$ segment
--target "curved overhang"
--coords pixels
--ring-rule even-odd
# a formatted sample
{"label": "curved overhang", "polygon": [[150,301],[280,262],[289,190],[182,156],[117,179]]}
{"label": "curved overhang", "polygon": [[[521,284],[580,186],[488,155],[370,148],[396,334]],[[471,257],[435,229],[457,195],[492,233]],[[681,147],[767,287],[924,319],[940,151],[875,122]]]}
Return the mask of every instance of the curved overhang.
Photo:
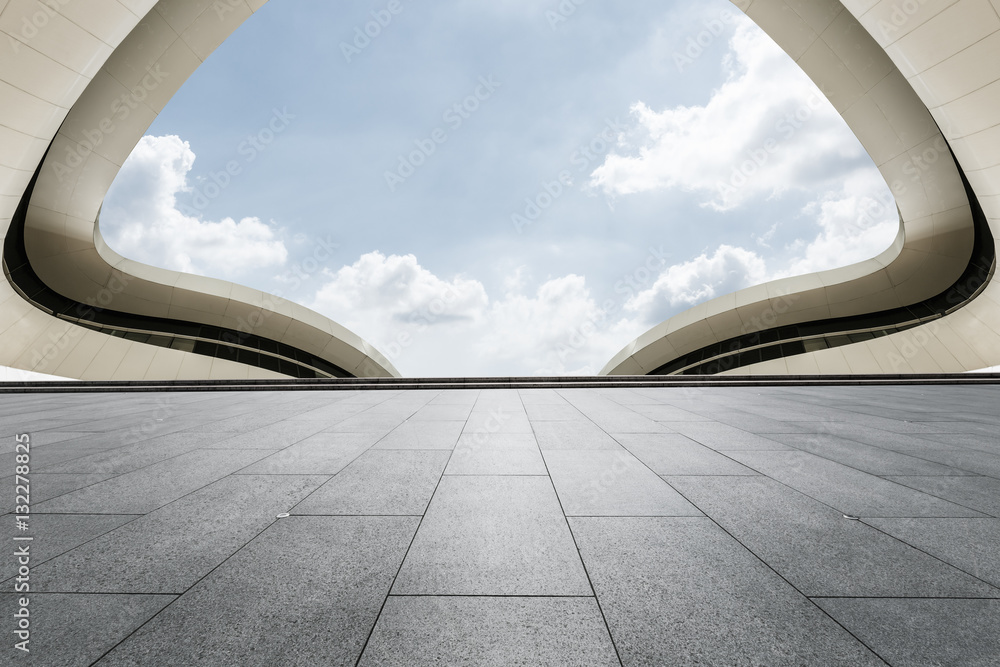
{"label": "curved overhang", "polygon": [[163,107],[201,63],[266,0],[160,0],[90,0],[42,10],[37,3],[3,3],[0,26],[11,46],[13,57],[0,59],[0,221],[5,231],[4,268],[7,279],[0,287],[0,365],[74,378],[135,380],[297,377],[399,377],[399,373],[383,355],[349,330],[298,304],[232,283],[148,266],[119,256],[106,245],[97,228],[101,205],[123,162]]}
{"label": "curved overhang", "polygon": [[624,348],[604,368],[601,374],[829,374],[950,372],[973,370],[1000,364],[1000,290],[992,280],[995,267],[995,234],[1000,211],[1000,26],[997,3],[986,0],[945,3],[895,3],[870,0],[732,0],[810,76],[852,129],[892,190],[899,211],[900,229],[893,245],[878,257],[852,266],[769,282],[707,301],[654,327]]}

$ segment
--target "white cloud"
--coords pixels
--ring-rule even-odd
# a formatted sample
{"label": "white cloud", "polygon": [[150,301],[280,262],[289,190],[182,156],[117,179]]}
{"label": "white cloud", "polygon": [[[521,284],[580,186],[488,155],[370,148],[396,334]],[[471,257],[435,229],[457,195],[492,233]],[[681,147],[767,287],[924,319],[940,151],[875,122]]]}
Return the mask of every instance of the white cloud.
{"label": "white cloud", "polygon": [[[376,251],[361,256],[359,260],[334,272],[326,271],[325,275],[330,279],[317,292],[312,307],[321,312],[335,312],[360,326],[406,324],[415,325],[421,323],[430,326],[446,323],[476,322],[481,317],[488,304],[486,291],[480,282],[458,276],[449,281],[443,280],[419,265],[414,255],[385,255]],[[385,332],[377,335],[384,339]]]}
{"label": "white cloud", "polygon": [[[781,262],[745,248],[722,244],[710,255],[707,251],[696,258],[665,268],[650,287],[637,292],[626,302],[626,310],[648,325],[659,323],[685,309],[707,300],[754,285],[783,277],[801,275],[844,266],[872,258],[889,246],[898,230],[898,212],[876,169],[857,171],[846,180],[839,191],[830,191],[819,199],[807,204],[803,213],[816,219],[820,231],[810,240],[800,238],[790,244],[791,260]],[[773,228],[763,236],[769,241]]]}
{"label": "white cloud", "polygon": [[848,176],[839,191],[829,191],[819,199],[807,205],[804,213],[815,216],[820,229],[819,233],[811,242],[799,241],[798,245],[802,247],[800,254],[783,269],[776,271],[772,277],[799,275],[844,266],[872,258],[889,247],[898,232],[899,218],[895,203],[877,170],[872,167],[865,170],[859,170]]}
{"label": "white cloud", "polygon": [[569,275],[545,281],[532,293],[524,293],[525,279],[518,269],[504,282],[508,291],[500,298],[491,300],[481,282],[460,276],[445,280],[420,265],[413,255],[400,256],[371,252],[335,272],[327,272],[328,281],[318,291],[309,306],[354,331],[386,353],[405,375],[484,375],[596,373],[627,337],[641,332],[641,327],[612,321],[591,296],[583,276]]}
{"label": "white cloud", "polygon": [[[481,358],[502,362],[502,367],[515,368],[519,365],[530,373],[538,375],[595,374],[623,343],[621,336],[615,333],[620,324],[611,313],[605,312],[592,296],[583,276],[571,274],[546,281],[532,293],[508,292],[503,299],[493,303],[487,317],[487,325],[475,346]],[[632,327],[628,334],[639,335],[641,327]]]}
{"label": "white cloud", "polygon": [[649,327],[685,309],[712,298],[763,282],[769,278],[765,260],[755,252],[742,248],[721,244],[710,257],[706,252],[691,260],[671,266],[663,270],[651,286],[632,295],[625,304],[625,309],[635,314]]}
{"label": "white cloud", "polygon": [[833,182],[857,167],[865,152],[827,99],[782,50],[746,17],[740,17],[730,44],[731,52],[725,59],[726,79],[704,106],[681,106],[657,112],[639,100],[631,109],[636,124],[622,139],[618,151],[608,155],[603,164],[592,173],[590,184],[613,196],[659,189],[677,189],[694,192],[707,206],[727,211],[755,197],[777,195],[790,188],[816,189]]}
{"label": "white cloud", "polygon": [[237,220],[228,217],[218,221],[207,221],[178,210],[177,194],[189,191],[188,175],[196,158],[188,143],[172,136],[144,136],[123,166],[107,199],[115,204],[102,210],[101,229],[110,246],[125,257],[161,267],[229,279],[252,275],[259,270],[283,265],[289,255],[277,229],[253,216]]}

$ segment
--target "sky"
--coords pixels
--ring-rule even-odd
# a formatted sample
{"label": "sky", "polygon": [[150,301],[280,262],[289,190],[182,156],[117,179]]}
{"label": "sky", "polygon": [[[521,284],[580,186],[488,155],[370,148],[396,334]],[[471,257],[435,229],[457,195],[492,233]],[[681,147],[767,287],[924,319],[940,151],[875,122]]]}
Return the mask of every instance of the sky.
{"label": "sky", "polygon": [[111,188],[101,213],[100,230],[115,251],[142,262],[238,282],[296,301],[340,323],[375,345],[405,376],[594,375],[619,350],[650,327],[702,301],[775,278],[832,268],[871,258],[888,247],[898,231],[898,216],[885,182],[843,120],[792,60],[727,0],[598,2],[440,0],[436,2],[272,0],[228,39],[183,86],[140,141]]}

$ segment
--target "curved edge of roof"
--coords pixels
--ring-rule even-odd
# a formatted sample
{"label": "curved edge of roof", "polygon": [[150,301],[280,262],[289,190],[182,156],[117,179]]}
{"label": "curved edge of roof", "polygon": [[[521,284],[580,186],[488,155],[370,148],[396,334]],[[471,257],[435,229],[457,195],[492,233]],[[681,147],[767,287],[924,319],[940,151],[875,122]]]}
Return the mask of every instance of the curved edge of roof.
{"label": "curved edge of roof", "polygon": [[114,0],[92,0],[85,14],[59,15],[58,30],[8,35],[17,45],[13,73],[0,80],[7,94],[0,110],[7,148],[0,150],[0,163],[17,169],[2,191],[0,218],[5,225],[4,266],[8,280],[0,290],[0,304],[7,315],[0,323],[0,364],[51,374],[84,379],[199,379],[293,377],[399,377],[399,371],[373,346],[335,322],[291,301],[228,282],[153,267],[118,256],[102,239],[98,225],[101,202],[123,162],[166,103],[203,61],[265,1],[193,4],[179,0],[132,2],[128,9]]}
{"label": "curved edge of roof", "polygon": [[[971,108],[968,94],[1000,77],[997,53],[980,53],[976,62],[960,55],[991,32],[1000,34],[1000,20],[969,16],[968,21],[987,24],[973,31],[935,30],[935,21],[957,21],[937,8],[923,6],[900,27],[891,7],[844,0],[805,5],[777,0],[731,0],[785,50],[826,95],[871,156],[894,195],[901,226],[893,246],[874,259],[843,268],[768,282],[702,303],[657,325],[621,350],[601,371],[602,376],[683,373],[791,374],[961,372],[1000,364],[999,289],[991,283],[995,267],[995,223],[1000,213],[999,151],[974,138],[998,124],[996,108]],[[924,39],[944,39],[929,48]]]}

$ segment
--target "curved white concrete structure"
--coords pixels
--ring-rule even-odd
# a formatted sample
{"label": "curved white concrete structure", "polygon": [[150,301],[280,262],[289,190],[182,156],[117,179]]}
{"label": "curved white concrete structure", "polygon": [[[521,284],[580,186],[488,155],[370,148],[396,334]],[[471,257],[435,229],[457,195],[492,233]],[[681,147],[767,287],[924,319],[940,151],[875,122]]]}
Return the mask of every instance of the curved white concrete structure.
{"label": "curved white concrete structure", "polygon": [[864,145],[893,191],[900,214],[900,232],[892,247],[877,258],[849,267],[759,285],[703,303],[653,328],[620,352],[604,368],[602,374],[699,373],[782,374],[948,372],[972,370],[1000,364],[1000,288],[991,282],[995,262],[994,237],[1000,210],[1000,0],[741,0],[733,0],[799,64],[824,92]]}
{"label": "curved white concrete structure", "polygon": [[[169,99],[209,54],[266,0],[47,0],[0,0],[0,37],[7,52],[0,60],[0,224],[5,229],[4,264],[6,280],[0,283],[0,365],[83,379],[167,379],[399,375],[382,355],[342,327],[302,307],[243,287],[147,266],[117,256],[106,247],[96,226],[102,200],[125,158]],[[760,285],[704,303],[659,325],[625,348],[604,368],[606,374],[692,372],[771,374],[965,371],[1000,364],[1000,289],[991,282],[995,260],[994,232],[1000,208],[1000,0],[733,0],[813,78],[869,151],[896,197],[902,225],[894,246],[878,257],[854,266]]]}
{"label": "curved white concrete structure", "polygon": [[188,77],[265,0],[89,0],[85,2],[0,0],[0,26],[6,51],[0,61],[0,222],[5,230],[4,265],[6,279],[0,287],[0,365],[83,379],[180,379],[355,376],[380,377],[400,375],[378,351],[345,328],[297,304],[238,285],[144,265],[118,256],[105,245],[97,227],[101,204],[120,167],[152,121]]}

